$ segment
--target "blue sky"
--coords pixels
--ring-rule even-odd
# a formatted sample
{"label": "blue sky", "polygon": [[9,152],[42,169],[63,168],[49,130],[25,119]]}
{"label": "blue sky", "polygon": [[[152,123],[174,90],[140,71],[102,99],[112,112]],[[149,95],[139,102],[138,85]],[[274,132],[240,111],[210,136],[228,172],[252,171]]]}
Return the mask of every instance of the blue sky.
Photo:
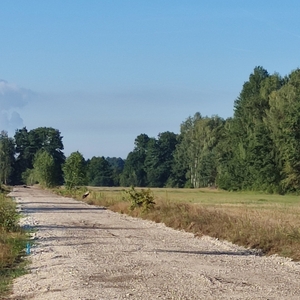
{"label": "blue sky", "polygon": [[44,126],[53,127],[61,131],[67,157],[72,151],[80,151],[86,159],[95,156],[113,156],[125,158],[134,146],[134,139],[143,132],[154,138],[161,132],[168,131],[179,133],[181,123],[197,112],[210,116],[216,114],[226,119],[233,115],[233,104],[255,66],[263,66],[270,73],[277,72],[283,76],[299,67],[300,31],[300,1],[293,1],[193,0],[53,0],[49,1],[33,0],[0,0],[0,130],[7,130],[12,137],[16,129],[26,126],[28,130]]}

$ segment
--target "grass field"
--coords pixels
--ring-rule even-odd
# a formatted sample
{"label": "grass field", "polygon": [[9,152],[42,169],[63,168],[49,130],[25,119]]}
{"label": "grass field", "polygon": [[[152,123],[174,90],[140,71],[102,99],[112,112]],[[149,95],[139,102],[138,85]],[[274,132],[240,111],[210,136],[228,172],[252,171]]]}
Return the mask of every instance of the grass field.
{"label": "grass field", "polygon": [[[168,226],[177,229],[185,230],[193,233],[197,236],[206,235],[225,240],[250,248],[260,249],[265,255],[277,254],[300,261],[300,197],[293,195],[277,195],[249,192],[228,192],[215,189],[184,189],[154,188],[150,189],[155,199],[155,208],[147,211],[140,209],[130,210],[130,203],[124,199],[124,188],[104,188],[88,187],[90,195],[84,200],[91,204],[104,206],[114,211],[142,218],[164,223]],[[83,191],[79,190],[68,196],[81,198]]]}

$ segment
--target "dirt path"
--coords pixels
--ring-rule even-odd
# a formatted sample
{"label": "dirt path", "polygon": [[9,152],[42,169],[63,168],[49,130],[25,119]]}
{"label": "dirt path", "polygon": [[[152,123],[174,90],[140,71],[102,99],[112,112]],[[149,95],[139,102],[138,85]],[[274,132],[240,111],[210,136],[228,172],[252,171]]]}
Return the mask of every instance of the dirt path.
{"label": "dirt path", "polygon": [[30,273],[15,280],[12,299],[106,299],[238,299],[300,299],[300,264],[278,257],[260,257],[242,248],[207,237],[199,239],[190,234],[173,230],[163,225],[136,219],[82,203],[72,199],[60,197],[39,189],[17,187],[11,194],[20,205],[26,217],[22,222],[38,230],[35,234],[37,246],[32,248],[30,258],[32,262],[29,266]]}

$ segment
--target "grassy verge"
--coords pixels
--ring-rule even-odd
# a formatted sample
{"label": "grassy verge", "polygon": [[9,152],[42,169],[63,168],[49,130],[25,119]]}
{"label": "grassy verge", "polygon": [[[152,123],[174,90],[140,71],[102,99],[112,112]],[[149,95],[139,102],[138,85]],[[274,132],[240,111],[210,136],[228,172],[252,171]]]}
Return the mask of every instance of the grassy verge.
{"label": "grassy verge", "polygon": [[15,277],[19,276],[25,273],[24,265],[26,265],[22,259],[27,240],[26,234],[18,225],[19,216],[16,210],[16,206],[12,199],[6,197],[7,191],[3,189],[0,193],[0,299],[4,299],[8,294],[10,290],[10,285],[12,281]]}
{"label": "grassy verge", "polygon": [[[88,203],[107,207],[116,212],[125,213],[129,215],[164,223],[168,226],[177,229],[185,230],[193,233],[197,236],[205,235],[229,241],[245,247],[260,249],[267,255],[278,254],[285,257],[289,257],[296,261],[300,261],[300,201],[298,196],[284,196],[253,193],[231,193],[217,190],[201,189],[152,189],[156,203],[153,209],[147,211],[138,208],[131,211],[129,202],[124,200],[124,189],[118,188],[90,188],[90,194],[84,200]],[[83,190],[72,191],[71,197],[82,199]],[[66,194],[65,190],[59,190],[61,194]]]}

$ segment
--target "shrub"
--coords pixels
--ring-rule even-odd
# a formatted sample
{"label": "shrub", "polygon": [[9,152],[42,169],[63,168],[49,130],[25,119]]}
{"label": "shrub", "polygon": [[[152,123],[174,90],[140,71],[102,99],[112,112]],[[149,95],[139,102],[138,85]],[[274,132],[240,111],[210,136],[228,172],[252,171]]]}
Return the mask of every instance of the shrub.
{"label": "shrub", "polygon": [[22,173],[22,181],[27,185],[33,185],[37,183],[38,182],[37,177],[35,173],[35,170],[33,169],[25,169],[27,170]]}
{"label": "shrub", "polygon": [[14,230],[17,226],[17,222],[19,217],[15,206],[11,201],[7,200],[3,194],[0,194],[0,228],[4,229],[6,231],[10,231]]}
{"label": "shrub", "polygon": [[155,204],[154,200],[154,196],[151,190],[149,189],[145,190],[143,189],[140,191],[136,191],[134,187],[132,186],[129,190],[125,190],[125,199],[130,201],[131,202],[130,209],[133,210],[137,208],[142,208],[142,212],[147,211],[153,208]]}

